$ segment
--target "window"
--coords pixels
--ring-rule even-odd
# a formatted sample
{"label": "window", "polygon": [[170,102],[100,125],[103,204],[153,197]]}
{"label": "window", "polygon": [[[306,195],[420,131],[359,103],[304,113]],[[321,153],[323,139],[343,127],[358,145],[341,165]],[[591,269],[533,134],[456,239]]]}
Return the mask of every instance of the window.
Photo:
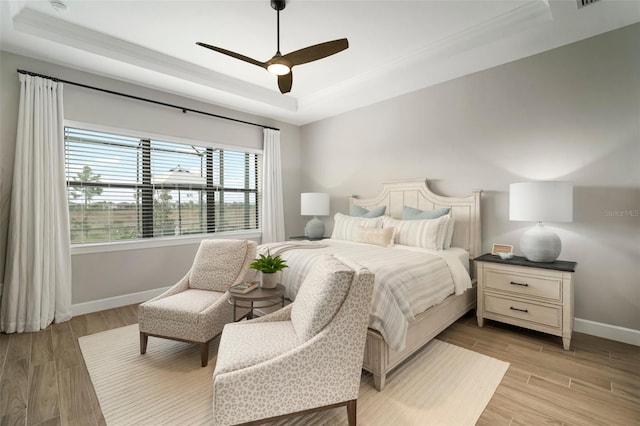
{"label": "window", "polygon": [[120,241],[169,236],[259,229],[261,192],[260,185],[261,153],[149,139],[76,128],[65,127],[66,173],[72,244]]}

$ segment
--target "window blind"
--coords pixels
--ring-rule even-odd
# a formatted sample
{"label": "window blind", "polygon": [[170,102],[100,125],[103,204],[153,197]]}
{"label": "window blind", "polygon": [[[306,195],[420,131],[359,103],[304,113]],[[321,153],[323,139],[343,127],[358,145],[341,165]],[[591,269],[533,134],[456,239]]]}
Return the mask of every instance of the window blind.
{"label": "window blind", "polygon": [[66,169],[72,244],[88,243],[256,229],[260,229],[261,180],[260,176],[261,154],[213,147],[143,138],[84,129],[65,127]]}

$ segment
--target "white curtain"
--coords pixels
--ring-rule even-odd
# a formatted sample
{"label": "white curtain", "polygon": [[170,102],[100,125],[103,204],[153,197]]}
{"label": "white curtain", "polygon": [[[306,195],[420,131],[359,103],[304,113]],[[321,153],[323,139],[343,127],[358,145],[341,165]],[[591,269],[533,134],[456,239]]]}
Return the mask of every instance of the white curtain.
{"label": "white curtain", "polygon": [[262,215],[262,244],[283,241],[285,237],[284,223],[283,192],[281,172],[280,141],[280,131],[269,129],[264,129],[263,162],[263,192]]}
{"label": "white curtain", "polygon": [[46,328],[52,321],[61,322],[71,318],[71,270],[69,224],[65,176],[62,84],[51,80],[20,74],[20,99],[7,247],[7,255],[0,318],[0,330],[8,333],[37,331]]}

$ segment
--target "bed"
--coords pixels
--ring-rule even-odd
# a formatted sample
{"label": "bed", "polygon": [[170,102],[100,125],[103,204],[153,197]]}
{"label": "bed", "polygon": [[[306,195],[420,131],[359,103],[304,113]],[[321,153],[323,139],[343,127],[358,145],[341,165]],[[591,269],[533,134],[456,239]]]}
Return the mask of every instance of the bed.
{"label": "bed", "polygon": [[[422,210],[433,210],[444,207],[451,209],[449,215],[454,221],[451,249],[439,251],[400,245],[390,248],[350,241],[331,239],[315,243],[280,243],[263,245],[260,249],[280,252],[290,266],[282,275],[287,297],[293,300],[314,256],[329,253],[341,256],[366,266],[376,273],[376,282],[364,357],[363,368],[373,374],[375,388],[380,391],[384,388],[387,374],[443,330],[477,305],[475,281],[468,272],[473,270],[469,260],[481,254],[480,227],[480,190],[474,190],[471,196],[463,197],[444,197],[431,192],[425,180],[385,182],[381,193],[376,198],[360,199],[352,195],[349,200],[349,208],[356,206],[371,210],[386,205],[386,217],[401,219],[404,205]],[[395,298],[401,302],[386,303],[387,299]],[[397,293],[406,293],[407,298],[399,297]],[[389,269],[397,261],[396,271]],[[420,292],[420,288],[429,288],[428,292]],[[457,265],[465,266],[462,271]]]}

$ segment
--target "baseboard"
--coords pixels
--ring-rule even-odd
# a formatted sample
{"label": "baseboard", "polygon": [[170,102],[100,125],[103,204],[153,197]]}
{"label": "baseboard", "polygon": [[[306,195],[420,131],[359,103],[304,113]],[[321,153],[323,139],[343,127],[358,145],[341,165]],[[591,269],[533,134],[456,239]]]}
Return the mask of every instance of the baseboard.
{"label": "baseboard", "polygon": [[640,346],[640,330],[636,330],[582,319],[576,318],[574,320],[574,331],[625,343]]}
{"label": "baseboard", "polygon": [[[72,315],[76,316],[143,302],[152,298],[167,290],[170,287],[162,288],[102,299],[72,305]],[[631,329],[592,321],[578,318],[574,319],[574,331],[625,343],[640,346],[640,331]],[[270,313],[271,310],[257,307],[254,312],[259,316]]]}
{"label": "baseboard", "polygon": [[75,316],[86,314],[119,307],[143,302],[152,298],[160,294],[165,291],[170,287],[162,288],[150,290],[102,299],[72,305],[72,315]]}

